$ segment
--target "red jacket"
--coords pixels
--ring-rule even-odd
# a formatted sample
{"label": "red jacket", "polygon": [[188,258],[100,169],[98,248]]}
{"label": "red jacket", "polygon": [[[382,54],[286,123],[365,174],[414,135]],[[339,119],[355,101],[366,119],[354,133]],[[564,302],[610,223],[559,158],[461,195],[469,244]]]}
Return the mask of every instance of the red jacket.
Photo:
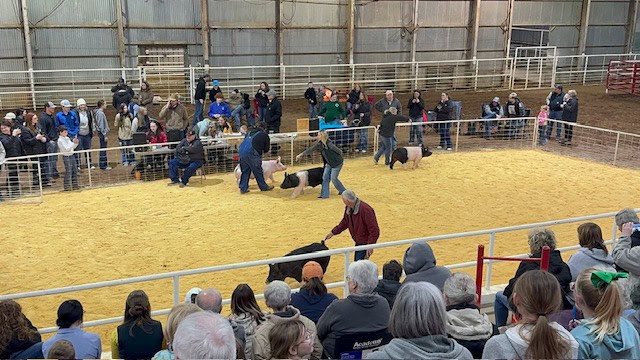
{"label": "red jacket", "polygon": [[377,243],[380,233],[375,213],[372,207],[364,202],[358,199],[353,209],[346,207],[345,208],[344,216],[342,220],[337,226],[333,228],[331,232],[336,236],[348,228],[352,238],[355,241],[356,245],[364,245]]}
{"label": "red jacket", "polygon": [[160,132],[160,134],[156,136],[154,136],[151,132],[147,132],[146,134],[147,136],[147,140],[152,144],[162,143],[166,143],[168,142],[166,134],[164,132]]}

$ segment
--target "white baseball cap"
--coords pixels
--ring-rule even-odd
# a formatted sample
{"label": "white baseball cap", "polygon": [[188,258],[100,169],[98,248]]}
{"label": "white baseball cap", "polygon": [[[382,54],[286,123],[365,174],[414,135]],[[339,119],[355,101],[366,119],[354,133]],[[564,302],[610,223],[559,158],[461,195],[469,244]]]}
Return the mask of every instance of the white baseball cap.
{"label": "white baseball cap", "polygon": [[81,105],[86,105],[86,101],[83,99],[81,98],[77,100],[77,106],[79,107]]}
{"label": "white baseball cap", "polygon": [[16,117],[15,113],[11,112],[7,113],[4,117],[4,119],[6,119],[15,120],[16,118]]}
{"label": "white baseball cap", "polygon": [[72,106],[70,102],[69,101],[65,99],[66,100],[62,100],[60,104],[62,108],[63,107],[67,107],[70,108]]}
{"label": "white baseball cap", "polygon": [[185,303],[191,303],[191,299],[192,295],[197,295],[203,290],[197,287],[194,287],[187,292],[185,298]]}

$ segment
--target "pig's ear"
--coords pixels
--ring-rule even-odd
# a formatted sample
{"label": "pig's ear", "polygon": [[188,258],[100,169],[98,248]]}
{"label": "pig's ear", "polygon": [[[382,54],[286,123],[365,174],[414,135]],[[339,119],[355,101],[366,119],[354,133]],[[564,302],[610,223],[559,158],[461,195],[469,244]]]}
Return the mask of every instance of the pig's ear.
{"label": "pig's ear", "polygon": [[277,161],[277,163],[281,163],[281,158],[282,157],[278,156]]}

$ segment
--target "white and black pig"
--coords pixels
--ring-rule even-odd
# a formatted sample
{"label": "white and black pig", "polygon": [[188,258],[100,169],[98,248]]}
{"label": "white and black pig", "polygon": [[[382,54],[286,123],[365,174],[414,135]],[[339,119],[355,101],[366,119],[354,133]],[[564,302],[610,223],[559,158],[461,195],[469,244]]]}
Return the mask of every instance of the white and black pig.
{"label": "white and black pig", "polygon": [[[275,182],[273,177],[273,173],[286,170],[287,166],[282,163],[280,156],[275,160],[262,161],[262,167],[265,180],[268,178],[273,182]],[[234,174],[238,183],[240,182],[241,172],[239,163],[234,170]],[[253,172],[249,179],[255,179]]]}
{"label": "white and black pig", "polygon": [[[302,270],[305,264],[310,261],[315,261],[319,263],[325,273],[330,261],[330,256],[325,257],[321,257],[303,260],[299,260],[269,265],[269,273],[266,282],[267,284],[275,280],[284,280],[288,277],[295,278],[298,282],[302,282]],[[326,246],[324,241],[317,243],[313,243],[294,250],[285,255],[286,256],[298,255],[328,250],[328,247]]]}
{"label": "white and black pig", "polygon": [[420,162],[423,157],[427,157],[432,155],[432,153],[428,147],[421,146],[419,147],[402,147],[398,148],[393,151],[391,160],[389,165],[390,169],[393,169],[394,163],[397,161],[402,163],[404,169],[406,169],[406,162],[413,162],[412,168],[416,168],[419,167]]}
{"label": "white and black pig", "polygon": [[289,174],[285,173],[284,180],[280,186],[280,188],[284,189],[295,188],[290,198],[295,198],[299,195],[304,193],[304,188],[307,186],[315,187],[322,184],[322,176],[325,169],[321,167],[295,172],[294,174]]}

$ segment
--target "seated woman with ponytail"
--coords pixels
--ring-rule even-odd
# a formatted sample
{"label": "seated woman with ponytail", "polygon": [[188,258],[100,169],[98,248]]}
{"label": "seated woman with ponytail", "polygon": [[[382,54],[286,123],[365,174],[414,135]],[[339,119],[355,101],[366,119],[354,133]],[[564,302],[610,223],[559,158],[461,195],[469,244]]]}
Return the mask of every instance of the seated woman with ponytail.
{"label": "seated woman with ponytail", "polygon": [[487,341],[482,355],[482,359],[578,359],[578,344],[568,331],[558,324],[549,321],[548,316],[558,310],[562,304],[562,296],[560,286],[557,279],[551,273],[540,270],[531,270],[519,277],[515,284],[512,296],[513,301],[521,318],[516,326],[508,329],[505,334],[494,336]]}
{"label": "seated woman with ponytail", "polygon": [[579,343],[579,356],[583,359],[640,359],[640,337],[632,324],[622,317],[623,307],[622,294],[617,279],[629,277],[627,273],[616,273],[603,271],[593,268],[584,270],[578,277],[575,286],[576,307],[582,311],[585,318],[571,333]]}
{"label": "seated woman with ponytail", "polygon": [[148,297],[144,291],[140,290],[135,290],[129,294],[126,303],[123,324],[117,327],[112,334],[111,349],[113,359],[151,359],[158,351],[162,350],[164,342],[162,327],[161,322],[151,319],[151,309]]}
{"label": "seated woman with ponytail", "polygon": [[322,280],[323,276],[323,270],[319,263],[312,261],[308,261],[303,268],[302,275],[304,284],[301,288],[299,293],[295,293],[291,295],[291,305],[299,310],[301,314],[305,316],[316,324],[326,309],[333,301],[338,300],[337,296],[328,292],[326,287]]}

